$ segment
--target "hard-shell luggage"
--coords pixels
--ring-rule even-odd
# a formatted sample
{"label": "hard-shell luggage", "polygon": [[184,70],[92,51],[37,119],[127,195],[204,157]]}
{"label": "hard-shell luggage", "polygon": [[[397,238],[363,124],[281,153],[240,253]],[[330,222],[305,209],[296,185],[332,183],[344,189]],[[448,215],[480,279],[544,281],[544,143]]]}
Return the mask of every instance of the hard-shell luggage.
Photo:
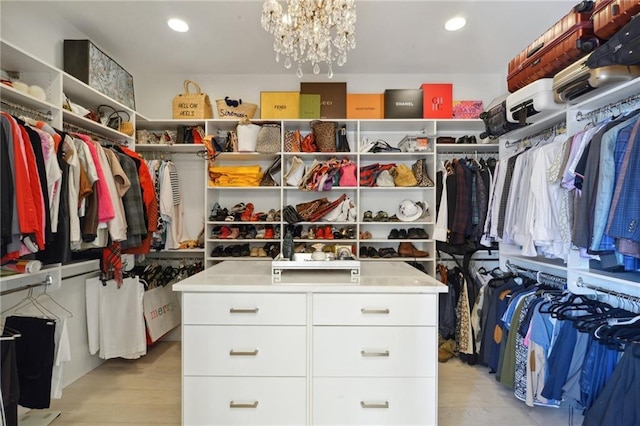
{"label": "hard-shell luggage", "polygon": [[489,138],[494,139],[513,130],[523,127],[523,125],[509,122],[507,119],[507,114],[506,101],[507,95],[504,95],[491,101],[487,109],[480,114],[479,116],[483,121],[485,125],[485,131],[478,136],[482,139]]}
{"label": "hard-shell luggage", "polygon": [[593,31],[593,23],[590,19],[594,1],[582,1],[560,20],[509,62],[508,67],[507,83],[509,92],[513,92],[540,78],[551,78],[558,72],[596,48],[599,42]]}
{"label": "hard-shell luggage", "polygon": [[599,38],[607,40],[612,37],[615,33],[629,22],[631,18],[640,12],[640,0],[596,0],[593,10],[592,17],[594,34]]}
{"label": "hard-shell luggage", "polygon": [[595,68],[612,65],[640,65],[640,17],[636,17],[617,32],[606,42],[596,49],[589,57],[586,62],[589,68]]}
{"label": "hard-shell luggage", "polygon": [[509,95],[506,100],[507,116],[508,121],[514,123],[518,123],[522,125],[529,124],[539,121],[555,111],[565,108],[562,104],[555,103],[552,88],[553,82],[553,78],[542,78]]}
{"label": "hard-shell luggage", "polygon": [[563,70],[554,76],[553,81],[554,100],[559,103],[574,103],[581,97],[599,88],[628,81],[640,76],[640,66],[630,66],[616,65],[606,66],[590,69],[586,64],[590,55],[576,62]]}

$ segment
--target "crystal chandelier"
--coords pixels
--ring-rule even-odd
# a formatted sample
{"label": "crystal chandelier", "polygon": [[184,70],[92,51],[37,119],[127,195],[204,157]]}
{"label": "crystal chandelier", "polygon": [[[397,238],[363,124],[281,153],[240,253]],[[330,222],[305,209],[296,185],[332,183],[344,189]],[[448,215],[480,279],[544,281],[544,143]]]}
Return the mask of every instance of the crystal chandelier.
{"label": "crystal chandelier", "polygon": [[286,13],[278,0],[266,0],[263,5],[263,10],[261,22],[263,28],[274,35],[274,49],[276,53],[276,62],[280,61],[281,56],[285,57],[284,64],[285,68],[290,69],[294,61],[297,65],[297,76],[302,79],[302,64],[309,61],[312,65],[314,74],[320,74],[320,62],[326,62],[328,66],[328,77],[332,79],[333,73],[332,66],[335,62],[339,67],[346,63],[348,50],[355,48],[355,25],[356,19],[355,0],[286,0]]}

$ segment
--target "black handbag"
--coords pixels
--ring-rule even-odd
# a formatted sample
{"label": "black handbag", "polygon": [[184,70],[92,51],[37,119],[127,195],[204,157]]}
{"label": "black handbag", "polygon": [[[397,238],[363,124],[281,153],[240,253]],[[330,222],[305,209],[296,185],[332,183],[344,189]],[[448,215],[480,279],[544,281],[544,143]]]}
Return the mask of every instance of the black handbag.
{"label": "black handbag", "polygon": [[337,152],[350,152],[350,147],[347,138],[347,133],[346,126],[342,126],[337,132]]}

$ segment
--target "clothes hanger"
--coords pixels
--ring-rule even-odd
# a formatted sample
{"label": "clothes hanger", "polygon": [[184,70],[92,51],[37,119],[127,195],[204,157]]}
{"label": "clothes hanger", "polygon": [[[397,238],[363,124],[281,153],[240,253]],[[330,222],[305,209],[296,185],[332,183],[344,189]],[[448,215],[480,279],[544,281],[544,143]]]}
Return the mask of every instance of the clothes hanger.
{"label": "clothes hanger", "polygon": [[62,317],[73,318],[73,313],[69,310],[67,309],[59,303],[47,292],[47,287],[49,286],[45,286],[44,291],[35,298],[35,301],[42,305],[41,298],[45,298],[45,299],[50,301],[64,311],[65,314],[62,315]]}
{"label": "clothes hanger", "polygon": [[31,313],[21,312],[19,311],[29,306],[35,307],[43,316],[44,318],[52,320],[60,320],[60,318],[54,313],[38,302],[33,296],[33,288],[29,288],[27,296],[20,301],[16,304],[0,313],[0,315],[5,316],[9,313],[13,315],[20,315],[25,316],[32,315]]}

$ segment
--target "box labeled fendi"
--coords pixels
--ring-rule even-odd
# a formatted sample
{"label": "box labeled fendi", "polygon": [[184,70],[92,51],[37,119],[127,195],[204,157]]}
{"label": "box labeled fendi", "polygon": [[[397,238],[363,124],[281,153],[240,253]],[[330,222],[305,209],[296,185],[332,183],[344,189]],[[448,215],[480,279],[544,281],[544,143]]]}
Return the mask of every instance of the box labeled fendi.
{"label": "box labeled fendi", "polygon": [[261,119],[296,119],[299,117],[300,97],[299,92],[261,92],[260,100],[260,113]]}
{"label": "box labeled fendi", "polygon": [[421,85],[423,92],[423,118],[436,118],[449,119],[453,117],[452,110],[453,103],[452,90],[452,84],[447,83],[439,84],[426,83]]}
{"label": "box labeled fendi", "polygon": [[387,89],[384,93],[384,118],[393,118],[397,119],[414,118],[423,118],[423,93],[422,89]]}
{"label": "box labeled fendi", "polygon": [[300,94],[319,94],[321,97],[321,119],[335,118],[340,119],[346,118],[346,82],[336,82],[326,83],[300,83]]}
{"label": "box labeled fendi", "polygon": [[317,94],[300,94],[299,119],[319,119],[321,116],[321,96]]}
{"label": "box labeled fendi", "polygon": [[63,70],[103,94],[119,102],[129,108],[135,109],[135,103],[133,77],[122,67],[88,40],[63,40]]}
{"label": "box labeled fendi", "polygon": [[384,94],[347,94],[347,119],[380,119],[384,118]]}

